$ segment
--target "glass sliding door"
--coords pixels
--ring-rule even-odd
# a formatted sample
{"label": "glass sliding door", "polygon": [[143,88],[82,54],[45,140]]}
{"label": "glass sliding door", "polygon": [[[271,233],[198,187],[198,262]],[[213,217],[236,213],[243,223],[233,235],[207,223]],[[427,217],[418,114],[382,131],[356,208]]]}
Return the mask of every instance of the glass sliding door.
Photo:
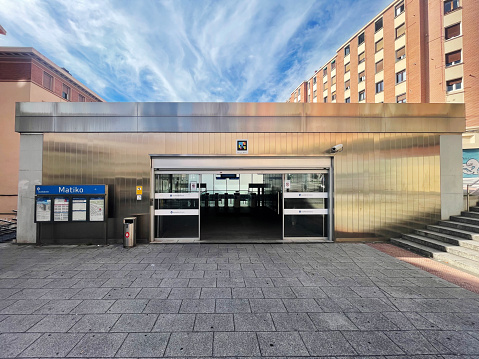
{"label": "glass sliding door", "polygon": [[187,238],[194,239],[199,239],[200,212],[199,210],[200,200],[200,184],[201,182],[199,174],[177,174],[159,173],[155,172],[155,191],[154,202],[155,238],[162,239],[183,239]]}
{"label": "glass sliding door", "polygon": [[330,230],[329,213],[330,204],[329,201],[329,175],[327,171],[312,173],[289,173],[284,176],[283,190],[284,216],[284,238],[315,238],[328,239]]}

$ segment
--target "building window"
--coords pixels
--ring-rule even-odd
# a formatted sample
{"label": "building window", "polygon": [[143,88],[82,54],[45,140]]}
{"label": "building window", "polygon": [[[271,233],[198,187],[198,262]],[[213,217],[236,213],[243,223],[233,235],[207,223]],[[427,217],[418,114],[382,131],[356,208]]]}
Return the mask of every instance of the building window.
{"label": "building window", "polygon": [[328,87],[328,82],[327,81],[323,83],[323,90],[327,89]]}
{"label": "building window", "polygon": [[376,32],[383,28],[383,19],[382,17],[376,21],[375,24],[375,32]]}
{"label": "building window", "polygon": [[344,50],[344,56],[346,56],[350,54],[350,45],[347,45]]}
{"label": "building window", "polygon": [[331,71],[335,70],[336,66],[336,62],[334,59],[331,63]]}
{"label": "building window", "polygon": [[396,74],[396,84],[398,84],[402,82],[406,81],[406,70],[403,70],[397,73]]}
{"label": "building window", "polygon": [[461,62],[461,50],[457,50],[459,51],[456,51],[446,54],[446,67],[451,66],[457,64]]}
{"label": "building window", "polygon": [[62,97],[67,100],[70,100],[70,87],[69,87],[64,84],[63,85]]}
{"label": "building window", "polygon": [[301,90],[299,88],[298,90],[298,96],[302,95],[301,94]]}
{"label": "building window", "polygon": [[406,57],[405,48],[406,47],[403,47],[399,49],[396,52],[396,62],[401,60],[405,58]]}
{"label": "building window", "polygon": [[316,85],[317,81],[317,79],[315,76],[313,79],[313,85]]}
{"label": "building window", "polygon": [[365,52],[362,52],[362,53],[358,55],[358,62],[359,64],[365,61]]}
{"label": "building window", "polygon": [[384,83],[385,82],[381,81],[377,83],[376,84],[376,93],[379,93],[384,91]]}
{"label": "building window", "polygon": [[445,38],[446,40],[459,36],[461,32],[460,27],[460,23],[453,25],[446,28],[445,31]]}
{"label": "building window", "polygon": [[314,90],[313,93],[314,100],[315,99],[317,98],[317,90]]}
{"label": "building window", "polygon": [[363,71],[359,73],[358,78],[359,76],[358,82],[360,83],[364,81],[365,81],[365,71]]}
{"label": "building window", "polygon": [[345,73],[349,72],[350,70],[350,63],[347,63],[345,66]]}
{"label": "building window", "polygon": [[405,23],[402,24],[398,27],[396,29],[396,39],[397,39],[405,34],[406,28]]}
{"label": "building window", "polygon": [[365,90],[363,90],[359,92],[359,98],[358,96],[359,101],[361,101],[365,100]]}
{"label": "building window", "polygon": [[376,67],[376,73],[380,73],[379,72],[383,71],[383,60],[378,61],[375,65]]}
{"label": "building window", "polygon": [[336,99],[336,92],[333,92],[332,95],[332,101],[335,101]]}
{"label": "building window", "polygon": [[460,79],[456,79],[448,81],[447,82],[447,92],[455,91],[456,90],[460,90],[462,87],[462,78],[458,78]]}
{"label": "building window", "polygon": [[404,1],[402,2],[395,7],[395,15],[396,17],[400,15],[400,14],[404,12],[405,8],[404,5]]}
{"label": "building window", "polygon": [[327,76],[327,68],[326,66],[323,70],[323,77],[326,76]]}
{"label": "building window", "polygon": [[329,102],[327,101],[328,97],[327,96],[323,98],[323,102],[325,103]]}
{"label": "building window", "polygon": [[44,72],[43,75],[43,86],[47,89],[51,91],[53,91],[53,76],[52,76],[46,72]]}
{"label": "building window", "polygon": [[399,103],[406,103],[406,94],[404,94],[406,93],[402,94],[396,97],[396,102]]}
{"label": "building window", "polygon": [[375,52],[378,52],[383,49],[383,38],[381,39],[375,43]]}
{"label": "building window", "polygon": [[358,36],[358,46],[362,44],[362,42],[363,44],[365,40],[365,36],[364,32]]}
{"label": "building window", "polygon": [[333,85],[337,84],[336,83],[336,76],[333,76],[331,79],[332,86]]}
{"label": "building window", "polygon": [[345,83],[345,91],[350,89],[350,80],[347,80]]}
{"label": "building window", "polygon": [[349,97],[345,99],[345,103],[350,103],[350,97]]}
{"label": "building window", "polygon": [[459,6],[459,0],[448,0],[444,2],[444,14],[446,14],[458,8]]}
{"label": "building window", "polygon": [[78,101],[81,102],[85,102],[85,96],[84,96],[80,94],[78,96]]}

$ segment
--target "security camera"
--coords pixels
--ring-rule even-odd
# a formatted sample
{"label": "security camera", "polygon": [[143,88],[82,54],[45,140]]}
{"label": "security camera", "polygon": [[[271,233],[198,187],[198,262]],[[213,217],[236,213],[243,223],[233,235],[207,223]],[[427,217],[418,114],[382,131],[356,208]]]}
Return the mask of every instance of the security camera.
{"label": "security camera", "polygon": [[337,153],[342,151],[343,149],[343,144],[339,144],[334,146],[331,148],[331,153]]}

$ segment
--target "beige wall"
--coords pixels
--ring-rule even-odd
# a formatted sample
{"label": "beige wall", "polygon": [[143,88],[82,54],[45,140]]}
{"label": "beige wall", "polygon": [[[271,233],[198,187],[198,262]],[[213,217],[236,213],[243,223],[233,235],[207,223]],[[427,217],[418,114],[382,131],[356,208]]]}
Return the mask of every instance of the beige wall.
{"label": "beige wall", "polygon": [[[0,82],[0,121],[1,125],[0,140],[0,179],[0,212],[0,218],[10,218],[14,216],[12,210],[17,208],[17,196],[2,196],[5,195],[16,195],[18,188],[19,152],[20,134],[15,132],[15,102],[58,102],[60,99],[55,95],[33,83],[29,82]],[[11,213],[9,215],[4,213]]]}

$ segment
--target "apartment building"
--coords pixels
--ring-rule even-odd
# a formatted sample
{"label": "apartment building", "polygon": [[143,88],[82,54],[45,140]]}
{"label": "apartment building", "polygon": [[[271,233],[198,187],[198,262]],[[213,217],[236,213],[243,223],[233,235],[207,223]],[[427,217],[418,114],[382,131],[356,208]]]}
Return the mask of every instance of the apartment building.
{"label": "apartment building", "polygon": [[342,45],[325,65],[319,68],[309,80],[301,83],[290,96],[288,102],[389,103],[466,103],[466,125],[469,132],[463,135],[464,148],[479,147],[479,135],[476,142],[475,130],[479,130],[479,66],[479,57],[476,53],[479,49],[479,27],[477,23],[479,16],[479,0],[395,0]]}
{"label": "apartment building", "polygon": [[0,133],[0,188],[0,214],[2,218],[15,216],[13,210],[17,208],[17,193],[19,184],[18,179],[19,169],[20,137],[15,131],[15,102],[103,102],[103,99],[76,79],[65,69],[60,67],[33,48],[27,47],[0,47],[0,122],[2,131]]}

